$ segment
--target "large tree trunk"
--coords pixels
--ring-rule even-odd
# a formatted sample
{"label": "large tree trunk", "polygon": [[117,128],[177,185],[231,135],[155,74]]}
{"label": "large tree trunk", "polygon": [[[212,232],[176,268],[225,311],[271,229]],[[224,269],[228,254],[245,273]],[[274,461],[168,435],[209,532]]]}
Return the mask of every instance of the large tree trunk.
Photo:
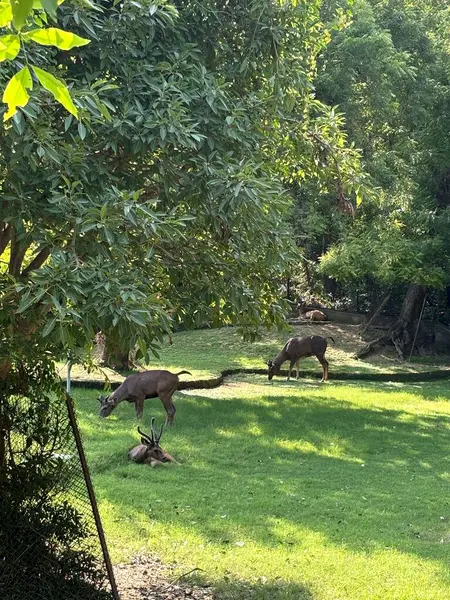
{"label": "large tree trunk", "polygon": [[405,358],[405,354],[411,352],[414,338],[425,296],[426,287],[414,284],[409,286],[407,293],[404,300],[398,321],[392,329],[390,333],[390,338],[401,358]]}
{"label": "large tree trunk", "polygon": [[[408,288],[406,295],[403,302],[399,317],[395,325],[390,328],[387,334],[380,337],[372,341],[357,353],[358,358],[364,357],[380,348],[392,343],[400,357],[404,359],[406,354],[411,352],[414,339],[426,292],[426,287],[416,284],[411,284]],[[417,341],[419,342],[421,338],[419,337]]]}
{"label": "large tree trunk", "polygon": [[130,370],[132,367],[129,351],[125,351],[116,343],[102,333],[98,333],[96,336],[96,342],[101,352],[101,362],[106,366],[113,369],[122,370]]}

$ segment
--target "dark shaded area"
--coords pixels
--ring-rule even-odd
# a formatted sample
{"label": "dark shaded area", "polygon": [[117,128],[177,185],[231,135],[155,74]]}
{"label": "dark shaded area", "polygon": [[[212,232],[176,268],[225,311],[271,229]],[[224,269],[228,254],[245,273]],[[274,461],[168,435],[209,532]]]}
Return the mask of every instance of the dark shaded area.
{"label": "dark shaded area", "polygon": [[77,450],[66,407],[50,357],[31,356],[29,362],[19,362],[12,364],[7,377],[0,382],[0,437],[2,441],[0,452],[0,599],[8,600],[112,600],[93,517]]}
{"label": "dark shaded area", "polygon": [[233,580],[228,580],[220,583],[214,590],[214,596],[216,600],[273,600],[277,599],[314,600],[314,596],[310,589],[304,585],[287,582],[281,580],[275,583],[250,583]]}

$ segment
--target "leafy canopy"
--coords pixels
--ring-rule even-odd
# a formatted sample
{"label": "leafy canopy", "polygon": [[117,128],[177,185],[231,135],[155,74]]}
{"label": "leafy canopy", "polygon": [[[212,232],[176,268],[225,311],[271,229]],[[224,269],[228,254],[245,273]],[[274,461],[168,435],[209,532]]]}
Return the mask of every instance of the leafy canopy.
{"label": "leafy canopy", "polygon": [[[291,177],[321,180],[320,156],[329,155],[327,174],[341,194],[352,194],[360,174],[356,151],[347,153],[339,122],[332,122],[332,112],[315,99],[312,86],[317,54],[330,37],[319,19],[320,2],[232,2],[220,7],[210,0],[165,2],[143,0],[104,5],[101,12],[64,4],[58,9],[57,29],[73,32],[74,40],[90,38],[91,44],[77,46],[76,54],[31,42],[27,51],[35,75],[52,96],[32,92],[26,106],[20,107],[0,136],[0,154],[3,160],[0,229],[3,336],[34,335],[44,345],[68,349],[91,342],[95,330],[102,329],[121,351],[137,345],[146,359],[176,321],[188,326],[235,324],[252,337],[261,325],[281,324],[284,314],[277,283],[297,257],[288,222],[290,199],[283,184]],[[60,72],[72,87],[72,100],[80,119],[78,123],[60,107],[69,103],[68,96],[51,88]],[[1,85],[6,85],[11,73],[1,72]],[[60,40],[47,30],[45,40]]]}

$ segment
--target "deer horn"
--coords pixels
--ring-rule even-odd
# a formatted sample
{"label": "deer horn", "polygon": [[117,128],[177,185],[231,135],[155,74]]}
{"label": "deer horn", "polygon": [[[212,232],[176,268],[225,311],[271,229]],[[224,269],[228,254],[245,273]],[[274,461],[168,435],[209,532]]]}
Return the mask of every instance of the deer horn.
{"label": "deer horn", "polygon": [[154,444],[158,443],[156,437],[157,439],[156,433],[154,427],[155,417],[152,417],[151,420],[151,425],[152,439]]}
{"label": "deer horn", "polygon": [[159,434],[156,438],[156,443],[159,443],[160,439],[161,439],[164,427],[164,422],[163,422],[160,429]]}
{"label": "deer horn", "polygon": [[145,439],[146,439],[152,444],[154,443],[153,438],[150,438],[147,434],[143,433],[139,426],[138,425],[137,429],[141,436]]}

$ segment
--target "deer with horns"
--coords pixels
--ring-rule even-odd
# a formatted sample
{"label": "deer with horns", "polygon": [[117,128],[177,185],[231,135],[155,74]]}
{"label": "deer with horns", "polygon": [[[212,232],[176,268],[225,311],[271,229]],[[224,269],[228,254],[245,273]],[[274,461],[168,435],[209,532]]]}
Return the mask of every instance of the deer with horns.
{"label": "deer with horns", "polygon": [[151,436],[145,434],[138,426],[137,430],[141,436],[141,444],[131,449],[128,454],[129,459],[135,462],[143,464],[147,464],[154,467],[167,462],[176,462],[173,457],[162,449],[160,445],[160,440],[163,432],[164,422],[161,426],[159,434],[156,434],[154,426],[155,418],[152,416],[151,423]]}

